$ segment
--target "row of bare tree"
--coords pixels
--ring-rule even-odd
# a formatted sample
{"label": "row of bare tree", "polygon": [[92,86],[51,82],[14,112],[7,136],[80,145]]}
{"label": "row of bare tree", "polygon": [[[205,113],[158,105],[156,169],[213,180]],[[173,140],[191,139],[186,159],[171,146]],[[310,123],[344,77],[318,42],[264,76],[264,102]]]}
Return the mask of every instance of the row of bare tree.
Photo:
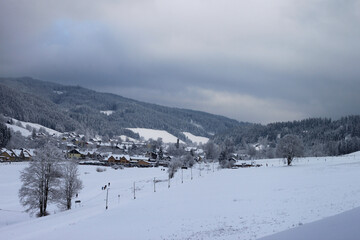
{"label": "row of bare tree", "polygon": [[82,188],[82,182],[78,177],[79,175],[77,162],[70,160],[65,160],[63,154],[54,146],[49,144],[36,151],[36,156],[29,162],[29,166],[24,169],[21,173],[21,177],[22,185],[19,191],[19,196],[21,204],[27,208],[26,212],[34,213],[38,211],[37,216],[40,217],[48,215],[47,208],[49,201],[57,204],[64,209],[71,209],[71,202],[74,197]]}

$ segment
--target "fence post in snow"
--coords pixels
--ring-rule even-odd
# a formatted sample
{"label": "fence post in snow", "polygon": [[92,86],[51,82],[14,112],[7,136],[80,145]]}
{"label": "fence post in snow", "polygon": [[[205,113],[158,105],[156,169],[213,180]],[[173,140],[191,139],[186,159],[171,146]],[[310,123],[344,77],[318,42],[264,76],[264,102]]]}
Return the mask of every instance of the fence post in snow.
{"label": "fence post in snow", "polygon": [[154,176],[154,192],[156,192],[156,188],[155,183],[156,185],[156,180]]}
{"label": "fence post in snow", "polygon": [[191,166],[191,181],[193,179],[192,168]]}
{"label": "fence post in snow", "polygon": [[201,162],[199,165],[199,175],[201,178]]}
{"label": "fence post in snow", "polygon": [[106,209],[108,209],[108,194],[109,188],[107,188],[106,201]]}
{"label": "fence post in snow", "polygon": [[170,175],[168,178],[168,188],[170,188]]}
{"label": "fence post in snow", "polygon": [[135,194],[136,190],[135,185],[135,181],[134,184],[133,189],[134,199],[136,199],[136,195]]}
{"label": "fence post in snow", "polygon": [[182,172],[181,171],[182,175],[182,184],[183,182],[183,168],[181,168]]}

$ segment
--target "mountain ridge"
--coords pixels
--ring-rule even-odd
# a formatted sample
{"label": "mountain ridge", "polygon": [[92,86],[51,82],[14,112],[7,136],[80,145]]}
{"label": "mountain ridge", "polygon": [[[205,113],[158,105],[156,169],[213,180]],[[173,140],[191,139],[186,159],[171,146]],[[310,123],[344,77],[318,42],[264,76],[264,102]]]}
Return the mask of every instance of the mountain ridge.
{"label": "mountain ridge", "polygon": [[[0,102],[4,114],[21,120],[39,123],[56,130],[62,131],[77,130],[84,131],[88,130],[101,134],[114,135],[127,133],[130,134],[125,128],[134,127],[153,128],[154,129],[165,130],[183,140],[187,138],[181,133],[185,131],[201,136],[209,137],[213,134],[219,133],[241,125],[248,124],[222,116],[194,110],[188,109],[169,107],[144,102],[134,99],[126,98],[122,96],[111,93],[105,93],[99,92],[79,86],[71,86],[39,80],[28,77],[20,78],[0,78],[0,90],[3,96]],[[17,112],[26,111],[23,109],[31,109],[36,112],[40,112],[45,111],[47,116],[52,116],[63,115],[64,121],[67,125],[63,124],[58,117],[54,118],[50,118],[49,123],[44,119],[40,122],[39,118],[31,114],[17,114]],[[105,115],[100,111],[113,111],[113,114]],[[41,109],[35,106],[39,104],[43,108]],[[11,102],[16,102],[16,105],[11,105]],[[23,102],[22,99],[27,99],[27,102]],[[12,92],[11,95],[5,93]]]}

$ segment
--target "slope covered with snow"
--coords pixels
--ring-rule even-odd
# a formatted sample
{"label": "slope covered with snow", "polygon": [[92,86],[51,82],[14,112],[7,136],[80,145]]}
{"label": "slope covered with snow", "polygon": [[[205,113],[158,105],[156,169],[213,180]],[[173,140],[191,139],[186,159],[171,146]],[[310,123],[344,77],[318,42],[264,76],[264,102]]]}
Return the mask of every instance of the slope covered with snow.
{"label": "slope covered with snow", "polygon": [[183,133],[191,142],[199,144],[204,144],[208,142],[209,140],[210,139],[206,137],[196,136],[191,133],[187,132],[183,132]]}
{"label": "slope covered with snow", "polygon": [[35,131],[39,131],[40,128],[43,128],[45,131],[51,135],[58,136],[59,136],[63,133],[57,131],[43,126],[39,124],[28,122],[20,121],[15,119],[11,119],[16,123],[18,122],[21,123],[22,127],[20,127],[14,124],[13,125],[9,124],[6,124],[8,128],[10,128],[14,131],[20,131],[21,134],[26,137],[31,135],[32,133],[32,132],[26,129],[26,125],[28,125],[32,128],[37,130]]}
{"label": "slope covered with snow", "polygon": [[[181,183],[181,171],[177,172],[168,189],[167,173],[159,168],[140,169],[132,168],[117,170],[109,168],[104,172],[96,172],[96,166],[80,166],[81,177],[85,187],[80,194],[81,205],[70,211],[54,214],[54,207],[51,211],[52,215],[39,219],[29,219],[27,215],[16,212],[23,210],[17,200],[17,190],[20,185],[18,177],[12,176],[27,165],[0,165],[0,193],[6,193],[6,197],[0,197],[0,207],[9,211],[0,211],[0,239],[170,239],[256,239],[331,216],[360,206],[360,159],[356,157],[298,158],[292,167],[287,167],[278,159],[258,161],[263,167],[237,169],[213,170],[212,165],[196,165],[192,171],[194,179],[190,179],[192,169],[183,169],[184,183]],[[105,210],[106,191],[102,191],[100,187],[111,181],[109,193],[109,209]],[[133,185],[136,181],[136,200],[133,196]],[[155,193],[153,181],[155,176],[157,181]],[[13,181],[9,186],[8,181]]]}
{"label": "slope covered with snow", "polygon": [[[135,133],[137,133],[146,140],[149,140],[151,137],[153,140],[157,140],[158,138],[162,138],[162,141],[165,143],[176,143],[178,138],[175,136],[171,134],[166,131],[162,130],[149,129],[145,128],[127,128],[130,130],[134,132]],[[181,144],[182,143],[184,142],[180,140]]]}
{"label": "slope covered with snow", "polygon": [[7,127],[15,132],[20,132],[21,135],[25,137],[27,137],[31,135],[33,133],[31,132],[25,128],[14,125],[8,124],[6,124]]}

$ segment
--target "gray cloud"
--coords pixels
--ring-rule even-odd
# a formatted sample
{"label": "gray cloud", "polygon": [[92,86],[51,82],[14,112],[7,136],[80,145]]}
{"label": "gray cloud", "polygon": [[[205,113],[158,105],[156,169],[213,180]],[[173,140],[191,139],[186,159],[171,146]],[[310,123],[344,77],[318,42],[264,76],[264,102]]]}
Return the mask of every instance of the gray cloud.
{"label": "gray cloud", "polygon": [[101,91],[110,91],[124,96],[165,105],[198,109],[235,118],[242,121],[267,122],[323,116],[336,118],[348,114],[359,114],[360,71],[358,65],[360,61],[360,1],[317,1],[274,0],[270,1],[202,0],[167,0],[79,1],[5,1],[0,2],[0,76],[29,76],[66,84],[77,84]]}

